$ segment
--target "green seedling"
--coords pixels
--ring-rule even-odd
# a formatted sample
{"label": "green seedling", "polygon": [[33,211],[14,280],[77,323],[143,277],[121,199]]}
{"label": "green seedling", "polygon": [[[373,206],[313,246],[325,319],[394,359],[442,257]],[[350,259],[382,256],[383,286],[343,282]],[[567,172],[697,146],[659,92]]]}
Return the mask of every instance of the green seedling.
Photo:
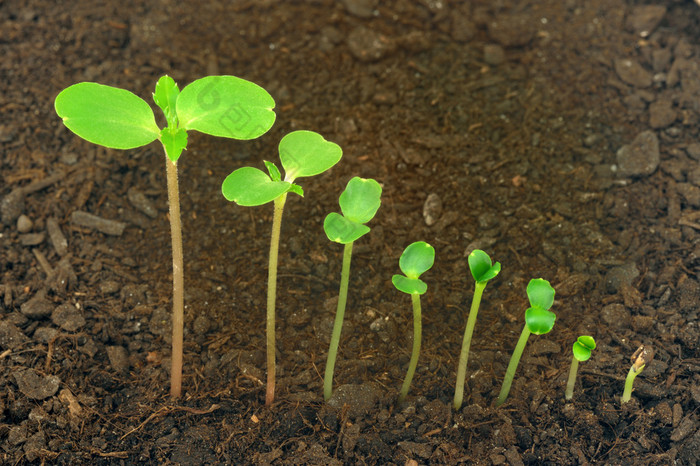
{"label": "green seedling", "polygon": [[163,75],[157,82],[153,96],[154,102],[165,113],[166,126],[161,129],[156,123],[154,113],[147,102],[127,90],[91,82],[77,83],[61,91],[55,99],[55,109],[67,128],[85,140],[105,147],[125,150],[144,146],[158,139],[162,144],[166,157],[166,167],[173,264],[173,323],[171,381],[171,397],[181,396],[182,376],[184,312],[184,287],[182,238],[177,163],[182,152],[187,146],[187,131],[194,130],[214,136],[243,140],[254,139],[267,132],[275,121],[274,100],[263,88],[251,82],[232,76],[211,76],[198,79],[180,90],[172,78]]}
{"label": "green seedling", "polygon": [[596,343],[593,337],[585,335],[578,337],[577,341],[573,343],[573,356],[565,393],[565,399],[568,400],[572,399],[578,368],[578,363],[586,361],[591,357],[592,350],[596,349]]}
{"label": "green seedling", "polygon": [[374,217],[381,203],[381,196],[382,188],[375,180],[354,177],[348,183],[346,188],[340,196],[339,203],[343,214],[331,213],[324,219],[324,230],[329,240],[345,245],[344,249],[339,296],[324,377],[324,399],[328,400],[332,394],[332,386],[334,369],[339,345],[347,299],[352,251],[354,242],[371,230],[366,224]]}
{"label": "green seedling", "polygon": [[642,345],[634,352],[631,358],[632,365],[626,378],[624,390],[621,400],[622,404],[629,402],[632,394],[634,380],[652,360],[654,356],[654,352],[652,348]]}
{"label": "green seedling", "polygon": [[501,269],[500,263],[492,264],[491,258],[483,251],[478,249],[471,252],[468,257],[468,262],[471,273],[475,281],[475,290],[464,334],[458,367],[453,406],[455,410],[459,410],[462,406],[469,351],[472,337],[483,292],[489,280],[497,276]]}
{"label": "green seedling", "polygon": [[280,171],[273,162],[264,161],[269,175],[256,168],[250,167],[239,168],[226,177],[222,185],[222,192],[225,198],[242,206],[256,206],[274,202],[274,210],[269,258],[266,331],[267,353],[267,372],[266,405],[270,406],[274,402],[275,384],[275,312],[278,254],[282,215],[288,192],[293,192],[303,197],[304,193],[301,187],[293,182],[298,178],[313,176],[325,172],[338,162],[342,155],[342,150],[337,144],[327,141],[320,135],[311,131],[294,131],[283,137],[279,144],[279,155],[286,177],[282,179]]}
{"label": "green seedling", "polygon": [[412,352],[407,373],[401,388],[398,399],[399,404],[404,401],[410,387],[416,368],[420,351],[422,334],[422,325],[420,295],[424,294],[427,290],[427,284],[419,279],[420,275],[430,269],[434,263],[435,251],[432,246],[424,242],[414,242],[405,249],[399,260],[399,266],[404,275],[393,275],[392,283],[398,290],[411,295],[413,307],[414,329],[413,345]]}
{"label": "green seedling", "polygon": [[510,360],[499,396],[496,402],[496,407],[502,405],[507,397],[518,365],[530,334],[542,335],[551,331],[555,323],[556,315],[550,309],[554,300],[555,291],[547,280],[540,279],[532,279],[527,286],[527,293],[531,308],[526,309],[525,316],[525,325]]}

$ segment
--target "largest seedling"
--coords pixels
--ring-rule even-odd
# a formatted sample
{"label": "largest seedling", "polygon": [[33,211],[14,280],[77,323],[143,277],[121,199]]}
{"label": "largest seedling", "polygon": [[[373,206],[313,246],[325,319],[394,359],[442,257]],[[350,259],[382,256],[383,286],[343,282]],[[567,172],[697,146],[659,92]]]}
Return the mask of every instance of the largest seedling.
{"label": "largest seedling", "polygon": [[177,163],[180,156],[187,146],[187,131],[196,130],[210,135],[241,140],[254,139],[267,132],[275,121],[274,100],[263,88],[251,82],[232,76],[210,76],[196,80],[180,91],[174,80],[164,75],[157,82],[153,99],[165,114],[167,125],[162,129],[156,124],[154,114],[148,103],[129,91],[92,82],[81,82],[64,89],[55,99],[55,109],[67,128],[87,141],[110,148],[126,150],[144,146],[158,139],[161,143],[165,152],[172,245],[173,271],[173,321],[171,381],[170,394],[175,398],[181,395],[182,379],[184,309],[184,272]]}

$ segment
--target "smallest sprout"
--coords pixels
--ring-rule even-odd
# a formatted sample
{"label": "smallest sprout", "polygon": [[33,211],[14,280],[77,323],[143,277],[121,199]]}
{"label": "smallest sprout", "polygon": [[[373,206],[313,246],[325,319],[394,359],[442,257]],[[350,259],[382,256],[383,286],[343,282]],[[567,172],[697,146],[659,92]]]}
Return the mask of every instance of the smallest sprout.
{"label": "smallest sprout", "polygon": [[594,338],[590,336],[584,335],[578,337],[577,341],[573,344],[573,356],[565,393],[565,400],[571,400],[573,396],[573,392],[576,380],[578,367],[578,363],[586,361],[591,357],[592,350],[596,348],[596,344]]}
{"label": "smallest sprout", "polygon": [[640,374],[646,366],[647,364],[651,362],[654,356],[654,352],[653,349],[642,344],[633,354],[631,358],[632,365],[626,378],[624,391],[621,399],[621,403],[626,403],[630,401],[633,388],[633,383],[636,376]]}

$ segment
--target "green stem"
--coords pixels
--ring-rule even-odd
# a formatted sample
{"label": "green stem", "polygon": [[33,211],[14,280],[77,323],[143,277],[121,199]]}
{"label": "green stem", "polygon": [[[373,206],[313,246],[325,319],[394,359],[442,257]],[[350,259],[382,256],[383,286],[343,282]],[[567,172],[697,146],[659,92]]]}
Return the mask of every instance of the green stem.
{"label": "green stem", "polygon": [[271,406],[274,400],[276,373],[276,368],[275,357],[276,353],[275,336],[275,310],[277,277],[278,257],[279,243],[281,228],[281,222],[283,211],[287,196],[286,192],[274,200],[274,210],[269,257],[268,278],[267,310],[266,329],[267,357],[267,369],[266,406]]}
{"label": "green stem", "polygon": [[166,166],[172,248],[173,274],[173,300],[172,333],[171,378],[171,387],[170,391],[171,397],[176,398],[181,397],[182,383],[183,351],[184,303],[184,288],[183,253],[179,193],[177,163],[171,161],[166,154]]}
{"label": "green stem", "polygon": [[421,307],[419,294],[412,294],[414,325],[413,347],[408,369],[407,373],[401,388],[398,400],[399,404],[403,402],[407,394],[411,384],[416,368],[420,351],[422,330]]}
{"label": "green stem", "polygon": [[637,371],[634,370],[634,364],[630,369],[626,378],[624,390],[621,400],[621,403],[626,403],[630,401],[633,388],[633,384],[635,377],[641,373],[645,366],[643,366]]}
{"label": "green stem", "polygon": [[453,406],[455,410],[459,410],[462,406],[467,365],[471,341],[481,300],[481,298],[487,282],[476,282],[474,294],[471,307],[464,334],[458,367]]}
{"label": "green stem", "polygon": [[567,384],[565,392],[565,400],[571,400],[573,396],[573,392],[576,380],[579,361],[573,356],[570,370]]}
{"label": "green stem", "polygon": [[497,407],[503,404],[508,395],[515,373],[528,339],[531,333],[526,325],[525,325],[513,353],[508,366],[506,372],[502,387],[495,405]]}
{"label": "green stem", "polygon": [[339,344],[347,301],[349,279],[353,242],[345,244],[343,258],[339,295],[334,323],[324,377],[324,399],[327,400],[331,397],[334,370]]}

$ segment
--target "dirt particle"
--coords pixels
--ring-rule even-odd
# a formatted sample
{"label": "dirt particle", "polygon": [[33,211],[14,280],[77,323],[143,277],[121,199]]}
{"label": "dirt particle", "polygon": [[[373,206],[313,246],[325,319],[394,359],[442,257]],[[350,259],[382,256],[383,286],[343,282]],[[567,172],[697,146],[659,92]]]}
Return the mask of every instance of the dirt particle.
{"label": "dirt particle", "polygon": [[25,369],[14,374],[15,380],[21,393],[33,400],[42,400],[54,395],[58,390],[60,383],[60,379],[56,376],[51,375],[43,376],[39,375],[34,369]]}

